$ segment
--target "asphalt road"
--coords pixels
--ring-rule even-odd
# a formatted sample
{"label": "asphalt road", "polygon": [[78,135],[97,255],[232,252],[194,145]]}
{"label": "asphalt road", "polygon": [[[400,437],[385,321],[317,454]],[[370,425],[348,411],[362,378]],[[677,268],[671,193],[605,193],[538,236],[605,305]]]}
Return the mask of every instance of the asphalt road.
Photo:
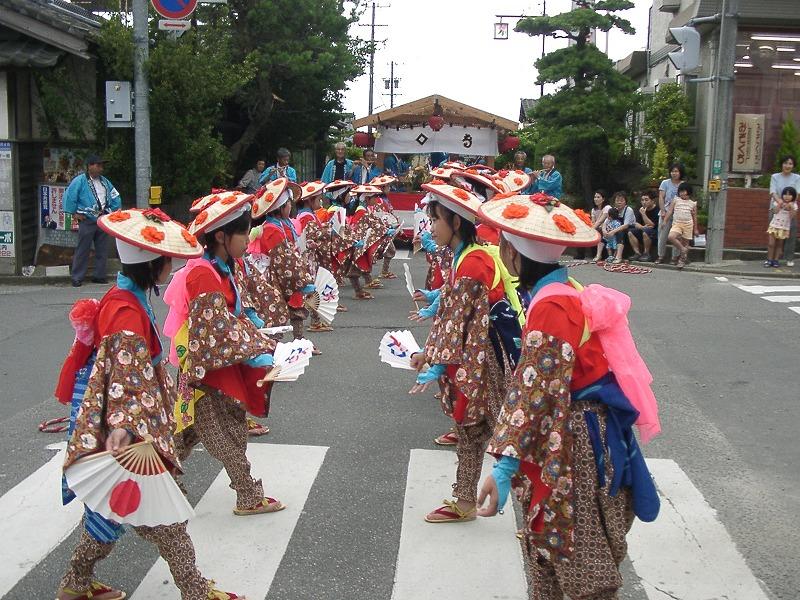
{"label": "asphalt road", "polygon": [[[797,390],[800,349],[800,316],[780,303],[766,302],[710,275],[659,271],[646,275],[612,274],[590,265],[573,268],[573,275],[584,283],[598,282],[615,287],[634,298],[630,319],[638,347],[654,375],[664,433],[644,449],[647,457],[673,459],[713,508],[769,597],[790,600],[800,591],[798,509],[800,502],[800,449],[795,438],[800,415]],[[410,449],[432,449],[431,439],[450,427],[431,395],[407,396],[413,377],[408,373],[379,364],[375,346],[388,329],[410,328],[421,342],[428,326],[410,324],[405,318],[412,305],[401,279],[390,281],[371,303],[352,300],[349,287],[342,291],[350,312],[337,315],[335,333],[312,336],[323,353],[298,382],[276,387],[269,424],[273,433],[254,442],[329,447],[267,596],[269,600],[326,599],[348,600],[389,599],[392,594]],[[66,413],[51,396],[61,362],[73,338],[65,314],[77,298],[102,295],[107,286],[67,287],[11,287],[0,284],[0,373],[3,383],[0,393],[0,496],[6,493],[54,456],[46,446],[64,438],[37,432],[39,421]],[[133,535],[127,535],[98,571],[99,577],[132,592],[155,560],[156,553]],[[8,599],[51,598],[78,536],[74,532],[3,597]],[[191,457],[187,481],[192,502],[198,502],[220,469],[204,452]],[[648,599],[630,564],[626,564],[625,599]],[[424,260],[416,256],[412,269],[418,282],[423,282]],[[441,561],[451,560],[452,549],[442,548]],[[163,303],[153,298],[158,313],[163,317]],[[393,269],[402,273],[400,260]]]}

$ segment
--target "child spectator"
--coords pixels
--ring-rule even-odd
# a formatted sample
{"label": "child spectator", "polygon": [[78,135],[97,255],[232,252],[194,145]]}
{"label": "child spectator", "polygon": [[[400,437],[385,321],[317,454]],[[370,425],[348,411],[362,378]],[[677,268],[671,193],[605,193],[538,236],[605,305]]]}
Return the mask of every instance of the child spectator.
{"label": "child spectator", "polygon": [[[594,192],[593,200],[594,206],[591,211],[591,216],[592,226],[603,235],[603,225],[607,218],[610,207],[607,202],[606,193],[602,190],[598,190]],[[597,245],[596,255],[592,263],[601,260],[604,243],[602,239]]]}
{"label": "child spectator", "polygon": [[683,268],[687,260],[689,247],[694,236],[698,234],[696,216],[696,202],[691,199],[693,189],[689,183],[683,182],[678,187],[678,197],[669,205],[665,219],[673,221],[669,232],[668,241],[680,252],[676,263],[679,268]]}
{"label": "child spectator", "polygon": [[603,227],[603,242],[607,250],[608,256],[607,263],[621,262],[624,244],[620,243],[618,235],[625,227],[621,218],[619,210],[615,207],[611,207],[608,212],[607,218]]}
{"label": "child spectator", "polygon": [[[628,238],[634,253],[630,260],[651,261],[651,249],[657,240],[659,216],[659,208],[656,202],[656,193],[652,191],[647,191],[640,194],[641,207],[637,210],[635,215],[636,221],[633,226],[628,232]],[[641,251],[643,246],[643,254]]]}
{"label": "child spectator", "polygon": [[785,240],[789,238],[791,227],[797,216],[797,190],[793,187],[785,187],[782,191],[780,200],[773,199],[771,208],[774,214],[767,231],[769,236],[768,245],[768,257],[763,266],[768,267],[778,267]]}

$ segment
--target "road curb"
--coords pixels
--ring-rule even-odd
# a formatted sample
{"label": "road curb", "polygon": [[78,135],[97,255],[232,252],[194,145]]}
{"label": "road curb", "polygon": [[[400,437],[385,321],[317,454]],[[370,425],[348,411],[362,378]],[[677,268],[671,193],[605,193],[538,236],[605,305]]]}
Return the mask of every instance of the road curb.
{"label": "road curb", "polygon": [[645,263],[635,262],[634,264],[641,265],[656,269],[661,269],[679,271],[724,275],[738,277],[761,278],[788,279],[800,279],[800,273],[796,272],[778,272],[773,269],[764,269],[764,271],[749,271],[728,269],[721,267],[707,266],[695,266],[690,264],[682,269],[670,264],[665,264]]}

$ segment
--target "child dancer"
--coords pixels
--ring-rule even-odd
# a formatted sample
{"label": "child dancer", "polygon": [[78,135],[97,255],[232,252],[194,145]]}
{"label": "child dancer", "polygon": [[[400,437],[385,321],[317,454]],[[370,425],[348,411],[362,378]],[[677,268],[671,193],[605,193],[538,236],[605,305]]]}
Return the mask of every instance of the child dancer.
{"label": "child dancer", "polygon": [[787,187],[782,190],[781,201],[772,201],[772,208],[774,215],[769,225],[767,232],[769,236],[768,247],[768,259],[764,262],[764,267],[779,267],[779,262],[785,240],[789,238],[791,226],[797,217],[797,190],[792,187]]}
{"label": "child dancer", "polygon": [[626,536],[635,515],[646,522],[657,518],[659,498],[632,429],[635,421],[645,442],[660,432],[655,398],[650,388],[652,379],[631,338],[626,316],[631,300],[619,292],[595,284],[584,289],[557,262],[566,246],[589,247],[596,244],[598,235],[587,215],[582,218],[555,199],[536,201],[518,197],[494,201],[481,206],[480,217],[502,230],[501,253],[510,271],[520,277],[520,284],[534,295],[522,337],[522,354],[487,451],[500,459],[482,486],[479,503],[490,502],[479,514],[488,517],[504,506],[515,473],[527,478],[532,488],[523,505],[527,551],[531,568],[531,599],[556,600],[566,596],[588,600],[612,600],[623,583],[619,568],[626,554]]}
{"label": "child dancer", "polygon": [[[378,213],[382,212],[391,215],[395,220],[393,208],[389,200],[388,195],[392,185],[397,182],[397,178],[389,175],[382,175],[372,180],[369,184],[377,187],[381,190],[380,194],[371,198],[367,206],[371,210]],[[391,226],[386,230],[386,238],[379,246],[376,251],[375,256],[376,260],[383,260],[380,276],[383,279],[396,279],[397,275],[391,272],[390,267],[391,260],[396,254],[396,248],[394,239],[397,233],[397,229]]]}
{"label": "child dancer", "polygon": [[353,263],[357,267],[365,281],[365,288],[380,289],[384,287],[380,279],[372,277],[372,267],[375,263],[379,253],[391,239],[396,230],[390,227],[380,216],[383,211],[383,206],[380,200],[381,188],[368,184],[352,188],[351,193],[357,195],[359,199],[359,204],[354,213],[349,219],[349,225],[353,231],[356,238],[364,240],[364,247],[355,249]]}
{"label": "child dancer", "polygon": [[440,305],[423,351],[412,356],[412,366],[420,372],[427,361],[429,368],[419,375],[410,393],[423,392],[430,383],[442,378],[445,383],[442,404],[445,413],[454,419],[456,428],[458,465],[453,494],[456,500],[445,500],[442,506],[431,511],[425,518],[430,523],[460,522],[474,520],[477,489],[485,447],[491,435],[504,391],[504,369],[490,339],[490,312],[492,306],[507,298],[506,288],[510,282],[503,274],[501,267],[483,246],[476,243],[475,219],[480,202],[479,196],[446,184],[426,184],[422,187],[433,194],[427,208],[431,217],[432,235],[437,244],[450,247],[453,252],[453,265],[441,290]]}
{"label": "child dancer", "polygon": [[246,415],[266,416],[269,406],[268,387],[258,387],[271,363],[275,343],[258,332],[257,326],[243,309],[241,293],[235,282],[236,260],[242,257],[247,247],[251,208],[248,197],[218,199],[200,212],[188,227],[191,232],[200,236],[205,250],[202,258],[190,262],[173,279],[164,297],[171,308],[165,324],[165,334],[172,338],[171,360],[180,365],[179,388],[182,399],[178,425],[181,434],[179,455],[184,459],[198,442],[202,442],[209,453],[223,464],[231,481],[230,486],[236,493],[235,515],[245,516],[282,510],[284,506],[279,500],[265,496],[261,481],[252,478],[246,454],[248,429]]}
{"label": "child dancer", "polygon": [[[354,248],[363,242],[354,237],[346,222],[334,224],[331,220],[338,219],[338,214],[342,208],[347,216],[353,215],[358,204],[357,198],[351,197],[349,192],[356,184],[347,180],[334,180],[325,186],[325,194],[330,200],[330,204],[327,210],[328,216],[326,221],[331,222],[332,236],[332,270],[341,288],[345,277],[349,277],[352,264],[352,256]],[[355,289],[357,296],[362,289],[359,283]],[[369,292],[364,292],[369,296]]]}
{"label": "child dancer", "polygon": [[[182,469],[173,438],[174,385],[162,362],[163,354],[149,293],[168,280],[173,258],[186,259],[200,256],[203,250],[195,237],[159,210],[130,209],[101,216],[97,226],[116,239],[119,256],[123,266],[116,283],[96,306],[96,314],[88,320],[93,324],[94,334],[82,335],[70,355],[73,359],[81,348],[90,352],[89,361],[78,373],[82,377],[71,386],[59,387],[59,392],[67,391],[73,402],[65,467],[69,466],[79,458],[105,450],[115,452],[134,442],[149,438],[167,467],[174,473]],[[124,531],[122,526],[91,511],[86,507],[82,534],[57,593],[57,600],[122,600],[126,594],[92,579],[95,565],[110,554]],[[215,589],[212,582],[203,577],[196,566],[194,548],[185,523],[133,528],[139,536],[155,545],[167,563],[183,600],[231,600],[242,597]],[[75,496],[64,486],[65,502],[71,501]],[[64,369],[61,383],[69,370]]]}

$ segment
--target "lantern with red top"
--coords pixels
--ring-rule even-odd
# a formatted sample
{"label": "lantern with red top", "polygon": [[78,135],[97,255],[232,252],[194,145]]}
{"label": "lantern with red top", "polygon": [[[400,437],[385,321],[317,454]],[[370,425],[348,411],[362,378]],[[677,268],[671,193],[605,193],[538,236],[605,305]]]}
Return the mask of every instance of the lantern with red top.
{"label": "lantern with red top", "polygon": [[428,124],[433,131],[437,131],[441,130],[445,123],[443,115],[443,110],[437,99],[434,104],[433,114],[428,118]]}
{"label": "lantern with red top", "polygon": [[365,132],[356,132],[353,137],[353,142],[355,146],[363,148],[370,148],[374,146],[375,142],[375,137],[373,134]]}

